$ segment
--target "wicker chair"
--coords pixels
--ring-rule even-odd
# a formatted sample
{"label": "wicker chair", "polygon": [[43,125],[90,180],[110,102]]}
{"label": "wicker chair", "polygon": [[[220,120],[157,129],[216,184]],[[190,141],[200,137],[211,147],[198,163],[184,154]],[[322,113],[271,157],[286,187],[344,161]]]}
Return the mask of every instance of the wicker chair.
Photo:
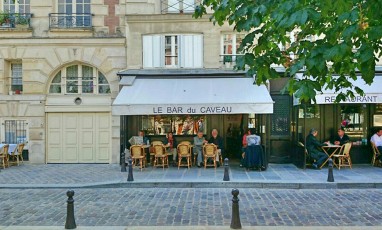
{"label": "wicker chair", "polygon": [[161,145],[164,143],[161,141],[152,141],[151,143],[151,147],[149,147],[150,161],[152,163],[155,156],[155,155],[154,145]]}
{"label": "wicker chair", "polygon": [[[178,168],[179,170],[180,166],[187,166],[189,169],[191,166],[192,161],[191,158],[191,150],[190,145],[182,143],[177,146],[178,158]],[[185,158],[187,163],[182,164],[182,159]]]}
{"label": "wicker chair", "polygon": [[143,149],[142,145],[132,145],[130,148],[130,150],[132,161],[133,166],[136,166],[138,162],[139,164],[141,172],[142,170],[145,166],[146,160],[144,152],[144,147]]}
{"label": "wicker chair", "polygon": [[[215,169],[216,167],[216,162],[217,146],[213,144],[205,144],[203,147],[204,164],[204,168],[206,168],[208,166],[214,166]],[[208,159],[212,159],[212,162],[214,163],[208,164]]]}
{"label": "wicker chair", "polygon": [[[345,143],[341,148],[338,154],[335,154],[333,155],[334,161],[333,161],[335,166],[339,169],[342,167],[340,166],[347,166],[351,168],[352,168],[352,164],[350,154],[350,150],[352,146],[352,144],[350,143]],[[338,163],[334,163],[336,162],[335,159],[338,158]]]}
{"label": "wicker chair", "polygon": [[9,163],[8,159],[9,155],[8,153],[9,145],[7,144],[5,145],[4,145],[1,152],[0,153],[0,162],[4,169],[7,167],[9,167]]}
{"label": "wicker chair", "polygon": [[22,154],[25,144],[23,143],[19,143],[21,144],[18,144],[14,151],[10,156],[11,159],[16,162],[16,163],[19,167],[20,161],[20,159],[23,164],[23,158]]}
{"label": "wicker chair", "polygon": [[379,150],[375,144],[374,142],[371,142],[373,153],[373,155],[371,163],[372,166],[379,166],[382,165],[378,162],[380,161],[377,161],[378,156],[380,156],[380,154],[381,154]]}
{"label": "wicker chair", "polygon": [[[162,166],[164,170],[165,166],[169,167],[168,160],[168,156],[165,150],[165,148],[163,144],[158,144],[160,145],[155,145],[153,146],[155,153],[155,157],[153,166],[158,167],[158,166]],[[159,163],[160,162],[162,163]]]}

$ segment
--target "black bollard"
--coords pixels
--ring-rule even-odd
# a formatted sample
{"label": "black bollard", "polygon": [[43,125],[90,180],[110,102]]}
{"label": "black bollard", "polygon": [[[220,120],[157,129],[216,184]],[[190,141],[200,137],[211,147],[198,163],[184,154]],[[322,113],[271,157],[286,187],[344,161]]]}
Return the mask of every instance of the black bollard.
{"label": "black bollard", "polygon": [[230,181],[229,173],[229,169],[228,158],[225,158],[224,163],[224,174],[223,181]]}
{"label": "black bollard", "polygon": [[238,205],[239,200],[238,196],[239,194],[239,190],[237,189],[233,189],[231,193],[232,193],[233,197],[232,202],[232,216],[230,228],[233,229],[240,229],[242,228],[240,220],[239,207],[239,203]]}
{"label": "black bollard", "polygon": [[127,181],[134,181],[133,176],[133,169],[132,160],[130,156],[128,159],[128,165],[129,169]]}
{"label": "black bollard", "polygon": [[76,225],[74,215],[74,201],[73,197],[74,195],[74,191],[72,190],[68,190],[66,194],[67,194],[68,198],[67,203],[67,216],[65,225],[65,229],[75,229],[76,227]]}
{"label": "black bollard", "polygon": [[327,181],[330,182],[334,182],[333,169],[333,160],[330,158],[328,162],[329,162],[328,167],[328,177]]}
{"label": "black bollard", "polygon": [[126,169],[126,165],[125,154],[123,151],[121,154],[121,172],[126,172],[127,170]]}

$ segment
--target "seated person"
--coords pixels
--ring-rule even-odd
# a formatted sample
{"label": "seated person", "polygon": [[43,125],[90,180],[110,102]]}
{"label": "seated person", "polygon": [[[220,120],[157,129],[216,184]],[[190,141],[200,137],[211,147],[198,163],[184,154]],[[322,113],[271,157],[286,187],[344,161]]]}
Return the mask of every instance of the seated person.
{"label": "seated person", "polygon": [[247,169],[252,168],[259,168],[263,166],[262,152],[261,143],[261,137],[255,134],[256,130],[254,128],[250,128],[252,129],[249,129],[249,133],[246,137],[247,146],[245,152],[245,166]]}
{"label": "seated person", "polygon": [[164,145],[169,148],[168,152],[173,155],[173,166],[177,166],[176,162],[177,154],[177,142],[172,132],[168,132],[164,141],[163,142]]}
{"label": "seated person", "polygon": [[138,136],[133,136],[129,139],[129,143],[132,145],[145,145],[145,144],[149,145],[149,140],[145,135],[143,130],[140,130],[138,134]]}
{"label": "seated person", "polygon": [[316,138],[318,132],[316,129],[312,128],[310,131],[310,134],[307,136],[306,141],[306,148],[311,157],[316,160],[316,162],[312,164],[314,168],[319,169],[324,161],[328,158],[327,154],[326,154],[319,149],[320,147],[325,146],[328,144],[326,143],[320,143]]}
{"label": "seated person", "polygon": [[349,142],[350,140],[348,135],[346,133],[345,135],[345,130],[343,128],[339,128],[337,132],[338,135],[335,137],[333,143],[336,145],[342,145]]}
{"label": "seated person", "polygon": [[245,152],[247,145],[247,141],[246,139],[247,135],[250,135],[250,131],[248,128],[242,138],[242,152],[241,156],[240,167],[243,167],[244,164]]}
{"label": "seated person", "polygon": [[211,133],[212,136],[211,137],[208,141],[208,143],[212,143],[216,145],[217,147],[216,162],[218,167],[220,167],[219,156],[223,154],[224,149],[224,145],[223,140],[218,134],[218,133],[217,129],[213,129]]}
{"label": "seated person", "polygon": [[198,135],[194,137],[193,141],[194,149],[193,147],[194,154],[197,154],[197,167],[201,168],[201,164],[203,161],[203,145],[207,142],[204,137],[203,131],[199,129],[197,134]]}
{"label": "seated person", "polygon": [[370,141],[374,143],[376,147],[379,151],[381,153],[378,157],[377,155],[377,159],[381,164],[382,162],[382,128],[378,128],[376,131],[376,133],[371,137]]}
{"label": "seated person", "polygon": [[247,146],[259,145],[261,144],[261,140],[260,136],[256,135],[255,133],[255,129],[253,128],[252,127],[249,131],[250,134],[246,137],[247,142]]}

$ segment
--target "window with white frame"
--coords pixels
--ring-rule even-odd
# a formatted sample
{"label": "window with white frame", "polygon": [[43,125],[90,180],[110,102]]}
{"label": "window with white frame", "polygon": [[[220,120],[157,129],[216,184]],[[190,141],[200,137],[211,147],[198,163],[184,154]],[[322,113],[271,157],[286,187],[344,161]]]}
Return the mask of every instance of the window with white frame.
{"label": "window with white frame", "polygon": [[19,14],[26,13],[30,13],[30,0],[14,0],[16,1],[10,0],[5,0],[3,3],[3,10],[4,12],[13,13],[21,13]]}
{"label": "window with white frame", "polygon": [[195,0],[162,0],[162,2],[166,2],[167,1],[167,6],[166,4],[167,10],[167,12],[170,13],[189,12],[194,12],[195,8],[196,1]]}
{"label": "window with white frame", "polygon": [[235,62],[236,60],[237,55],[240,55],[240,52],[238,50],[245,36],[245,34],[230,34],[226,33],[228,34],[223,34],[221,40],[221,48],[222,52],[221,53],[221,61],[224,62]]}
{"label": "window with white frame", "polygon": [[108,82],[105,76],[99,71],[97,69],[90,66],[79,64],[81,65],[72,65],[62,69],[57,73],[50,84],[49,93],[62,94],[110,94],[110,87]]}
{"label": "window with white frame", "polygon": [[4,122],[5,142],[5,143],[9,144],[13,144],[26,143],[27,141],[27,122],[24,120],[5,120]]}
{"label": "window with white frame", "polygon": [[59,26],[72,27],[70,26],[86,27],[91,25],[91,0],[58,0],[58,12],[60,15],[58,20],[59,22]]}
{"label": "window with white frame", "polygon": [[16,92],[17,92],[17,94],[21,93],[22,90],[23,92],[23,84],[22,77],[23,73],[22,68],[22,63],[11,63],[11,91]]}
{"label": "window with white frame", "polygon": [[203,68],[203,35],[197,34],[186,34],[184,35],[147,35],[143,36],[143,67],[146,68]]}

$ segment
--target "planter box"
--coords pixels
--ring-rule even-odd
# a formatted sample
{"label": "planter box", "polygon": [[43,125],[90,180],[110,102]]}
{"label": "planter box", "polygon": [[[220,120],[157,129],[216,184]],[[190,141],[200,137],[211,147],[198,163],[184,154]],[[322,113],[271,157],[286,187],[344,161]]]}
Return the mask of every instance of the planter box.
{"label": "planter box", "polygon": [[27,24],[16,24],[15,26],[16,28],[25,29],[29,28],[29,25]]}

